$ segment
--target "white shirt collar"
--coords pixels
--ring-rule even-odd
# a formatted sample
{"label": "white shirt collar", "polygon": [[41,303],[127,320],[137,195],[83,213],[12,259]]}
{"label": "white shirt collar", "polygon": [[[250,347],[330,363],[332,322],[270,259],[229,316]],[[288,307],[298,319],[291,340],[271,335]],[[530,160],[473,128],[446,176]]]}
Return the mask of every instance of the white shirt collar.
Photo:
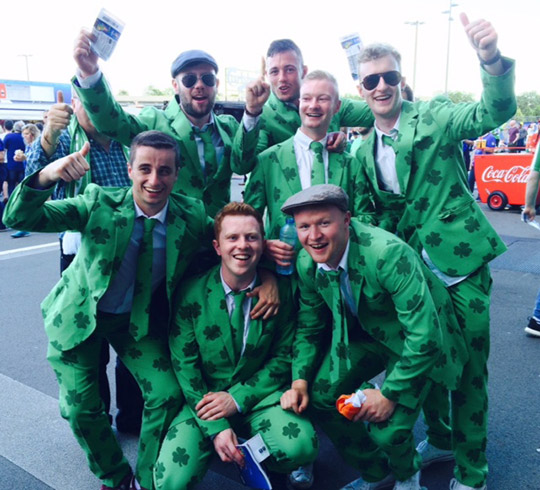
{"label": "white shirt collar", "polygon": [[335,269],[334,269],[327,264],[325,263],[321,263],[317,265],[317,268],[326,271],[330,271],[339,270],[340,268],[347,272],[348,272],[348,256],[350,245],[350,239],[349,239],[345,250],[339,263],[337,268]]}
{"label": "white shirt collar", "polygon": [[[303,149],[308,150],[309,150],[310,145],[314,140],[312,139],[304,133],[302,132],[300,128],[299,127],[294,137],[296,143],[300,145]],[[323,149],[327,148],[326,147],[327,139],[328,135],[324,135],[326,136],[321,140],[317,140],[323,145]]]}
{"label": "white shirt collar", "polygon": [[158,220],[161,224],[165,225],[169,202],[168,200],[164,207],[156,214],[152,216],[149,216],[144,213],[134,200],[136,218],[143,216],[147,218],[154,219]]}
{"label": "white shirt collar", "polygon": [[[221,266],[220,269],[220,276],[222,285],[224,289],[226,295],[229,295],[233,290],[225,281],[223,277],[222,270]],[[257,279],[257,275],[256,273],[251,283],[245,288],[240,291],[249,290],[247,289],[252,290],[255,286]]]}
{"label": "white shirt collar", "polygon": [[382,135],[386,135],[391,137],[395,140],[398,134],[399,130],[399,126],[401,114],[400,114],[393,127],[388,134],[384,132],[378,128],[376,122],[374,125],[375,131],[379,140],[382,138]]}

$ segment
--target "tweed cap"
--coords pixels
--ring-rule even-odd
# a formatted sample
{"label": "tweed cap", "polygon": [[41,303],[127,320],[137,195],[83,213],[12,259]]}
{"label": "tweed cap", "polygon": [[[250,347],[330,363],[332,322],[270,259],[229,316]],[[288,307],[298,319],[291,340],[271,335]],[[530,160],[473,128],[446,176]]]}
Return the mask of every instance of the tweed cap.
{"label": "tweed cap", "polygon": [[343,188],[330,184],[321,184],[306,188],[287,199],[281,208],[282,212],[291,215],[299,208],[314,205],[334,205],[343,211],[348,211],[349,199]]}
{"label": "tweed cap", "polygon": [[217,74],[218,70],[218,66],[217,63],[213,57],[207,53],[201,50],[191,50],[183,52],[176,58],[172,64],[171,69],[171,74],[174,79],[183,69],[192,64],[203,63],[209,63],[215,70]]}

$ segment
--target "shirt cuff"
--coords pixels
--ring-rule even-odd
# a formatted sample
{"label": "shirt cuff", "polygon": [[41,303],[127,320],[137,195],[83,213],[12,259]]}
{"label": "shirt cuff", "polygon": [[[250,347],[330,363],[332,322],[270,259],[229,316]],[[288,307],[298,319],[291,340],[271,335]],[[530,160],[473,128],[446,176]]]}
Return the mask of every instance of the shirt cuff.
{"label": "shirt cuff", "polygon": [[99,81],[102,75],[102,71],[98,68],[97,72],[83,79],[81,71],[78,67],[76,70],[76,75],[79,86],[84,89],[89,89],[94,87]]}
{"label": "shirt cuff", "polygon": [[253,130],[257,124],[260,118],[260,115],[256,116],[254,116],[248,115],[245,111],[242,120],[243,125],[246,132],[249,132]]}
{"label": "shirt cuff", "polygon": [[239,405],[236,401],[234,397],[229,393],[231,392],[228,392],[236,406],[238,413],[242,413],[241,407]]}

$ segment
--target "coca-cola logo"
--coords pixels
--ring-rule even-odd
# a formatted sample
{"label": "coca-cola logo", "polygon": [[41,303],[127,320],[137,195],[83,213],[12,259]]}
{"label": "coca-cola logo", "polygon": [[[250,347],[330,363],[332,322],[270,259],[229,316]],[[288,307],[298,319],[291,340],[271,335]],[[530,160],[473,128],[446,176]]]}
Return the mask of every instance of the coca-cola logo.
{"label": "coca-cola logo", "polygon": [[493,182],[516,183],[526,183],[527,180],[530,173],[530,167],[525,167],[517,165],[507,169],[497,169],[492,166],[487,167],[482,174],[481,179],[484,183]]}

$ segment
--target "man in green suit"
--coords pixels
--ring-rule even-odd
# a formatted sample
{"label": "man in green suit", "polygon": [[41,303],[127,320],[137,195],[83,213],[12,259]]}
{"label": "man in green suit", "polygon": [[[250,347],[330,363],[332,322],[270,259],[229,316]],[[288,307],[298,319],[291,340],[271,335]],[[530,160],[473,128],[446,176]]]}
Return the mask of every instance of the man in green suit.
{"label": "man in green suit", "polygon": [[516,103],[513,89],[514,75],[513,61],[501,57],[497,44],[497,35],[492,25],[483,20],[471,22],[462,14],[465,30],[480,60],[484,91],[480,102],[455,105],[441,97],[429,102],[402,102],[401,89],[405,82],[400,73],[400,54],[388,45],[367,46],[360,57],[359,68],[362,82],[358,89],[375,115],[375,131],[360,148],[357,155],[365,169],[375,205],[374,223],[398,235],[420,254],[428,266],[446,283],[470,352],[470,360],[465,368],[462,383],[453,397],[452,431],[442,420],[448,409],[447,394],[429,397],[428,412],[439,411],[441,419],[428,421],[432,436],[428,437],[430,444],[423,444],[427,464],[432,456],[439,458],[434,447],[444,450],[453,449],[456,459],[454,489],[484,488],[487,472],[487,461],[485,455],[487,428],[487,362],[489,350],[489,312],[491,281],[488,262],[505,251],[506,247],[489,223],[469,192],[461,154],[461,139],[472,139],[500,125],[515,113]]}
{"label": "man in green suit", "polygon": [[[233,116],[214,114],[213,109],[219,83],[217,78],[218,66],[214,58],[204,51],[192,50],[181,53],[172,64],[171,73],[175,96],[164,111],[153,107],[145,107],[138,116],[128,115],[115,100],[99,68],[97,55],[89,47],[94,35],[83,29],[76,40],[74,55],[78,68],[77,77],[73,80],[78,94],[92,122],[99,132],[107,135],[125,145],[129,145],[133,137],[142,131],[153,129],[162,131],[172,136],[180,146],[181,158],[178,181],[175,191],[203,201],[211,217],[230,200],[230,182],[232,173],[230,160],[234,136],[240,126]],[[244,143],[247,151],[255,148],[257,135],[255,131],[248,131]]]}
{"label": "man in green suit", "polygon": [[[299,276],[300,306],[297,331],[293,351],[293,381],[291,389],[282,396],[282,407],[300,414],[308,408],[348,463],[360,470],[362,477],[344,488],[358,490],[372,490],[385,487],[396,480],[394,490],[419,490],[421,459],[414,446],[413,427],[425,397],[435,383],[451,389],[457,386],[467,354],[460,331],[453,321],[451,302],[442,284],[424,268],[413,250],[398,238],[383,230],[351,219],[347,195],[341,188],[331,185],[319,185],[304,190],[288,199],[282,207],[283,212],[294,216],[300,242],[304,249],[299,253],[297,268]],[[354,393],[361,386],[366,399],[352,422],[341,415],[334,407],[339,395]],[[381,388],[367,387],[366,382],[386,369],[386,377]]]}
{"label": "man in green suit", "polygon": [[28,177],[16,189],[6,208],[6,222],[21,229],[45,232],[80,231],[82,235],[81,247],[73,262],[41,305],[49,343],[47,357],[56,374],[60,388],[59,401],[62,416],[68,420],[77,439],[87,456],[90,469],[103,483],[102,490],[136,488],[131,468],[114,436],[98,392],[98,371],[100,348],[103,338],[111,344],[140,385],[145,403],[140,438],[136,477],[142,488],[152,488],[152,471],[162,439],[184,399],[171,366],[168,345],[169,300],[184,271],[202,242],[211,240],[212,224],[199,200],[171,193],[176,181],[180,162],[178,146],[172,137],[157,131],[140,133],[132,142],[128,173],[133,183],[131,188],[104,188],[90,183],[83,194],[71,199],[48,201],[59,179],[69,182],[83,177],[90,167],[84,158],[91,147],[87,141],[81,150],[56,161]]}
{"label": "man in green suit", "polygon": [[211,457],[215,452],[223,461],[243,464],[243,457],[236,447],[239,437],[249,438],[259,432],[271,453],[266,465],[274,471],[288,472],[315,459],[318,446],[316,434],[309,421],[300,416],[283,410],[279,404],[280,395],[290,382],[290,368],[291,347],[296,324],[289,289],[280,283],[282,306],[278,315],[270,320],[254,320],[250,314],[255,301],[245,297],[245,293],[258,283],[257,266],[262,253],[264,232],[261,215],[247,204],[232,202],[216,215],[214,247],[222,263],[204,274],[185,283],[179,291],[175,319],[170,338],[173,366],[187,403],[171,425],[163,444],[154,472],[156,488],[174,490],[192,488],[206,473]]}
{"label": "man in green suit", "polygon": [[[250,101],[251,94],[258,95],[257,99],[251,102],[250,109],[243,117],[247,128],[255,127],[258,137],[255,152],[251,143],[251,135],[242,129],[237,132],[233,150],[232,167],[235,172],[244,174],[253,170],[257,162],[256,155],[267,149],[292,137],[301,125],[300,102],[300,88],[308,71],[308,67],[304,63],[302,54],[298,46],[291,39],[279,39],[272,42],[268,49],[261,79],[253,82],[246,101]],[[339,133],[341,127],[372,126],[373,117],[367,105],[362,101],[342,99],[340,107],[331,120],[328,131],[333,133],[327,143],[330,151],[342,151],[346,142],[345,134]],[[271,93],[266,95],[265,75],[270,83]]]}
{"label": "man in green suit", "polygon": [[[271,253],[283,264],[290,260],[294,254],[292,247],[279,241],[279,230],[284,225],[286,216],[281,212],[281,206],[290,196],[314,184],[330,183],[343,187],[348,194],[364,193],[364,180],[358,179],[359,162],[347,153],[329,152],[326,147],[329,127],[335,115],[340,111],[341,103],[335,78],[329,73],[322,71],[315,71],[306,75],[301,88],[299,112],[301,120],[301,125],[293,136],[258,155],[258,163],[249,180],[244,195],[244,200],[262,213],[267,209],[269,221],[267,246]],[[353,214],[362,211],[351,208]]]}

